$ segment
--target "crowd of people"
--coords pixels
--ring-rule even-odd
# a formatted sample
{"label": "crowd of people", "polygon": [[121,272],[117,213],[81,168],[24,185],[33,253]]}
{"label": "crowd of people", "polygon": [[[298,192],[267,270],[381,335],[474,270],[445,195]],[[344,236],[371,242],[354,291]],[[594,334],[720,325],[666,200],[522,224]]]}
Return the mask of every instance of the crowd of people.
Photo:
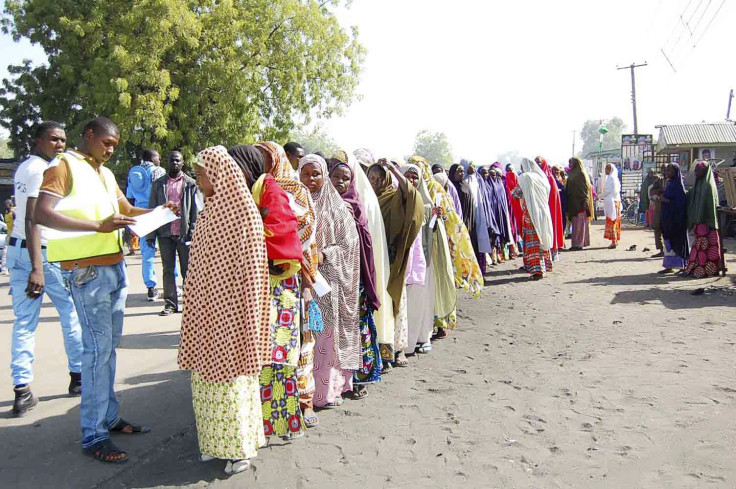
{"label": "crowd of people", "polygon": [[[61,316],[71,379],[69,394],[80,395],[83,453],[103,462],[127,462],[127,454],[111,442],[110,433],[136,435],[150,430],[120,417],[113,385],[128,286],[123,250],[123,231],[136,224],[135,218],[164,206],[179,217],[140,238],[144,280],[150,300],[156,298],[153,258],[156,245],[162,253],[165,306],[162,315],[182,313],[178,366],[191,372],[191,392],[202,461],[225,459],[228,474],[244,471],[268,437],[293,438],[320,424],[316,409],[339,408],[346,400],[360,400],[391,370],[409,366],[407,356],[432,353],[433,341],[444,339],[457,324],[458,289],[478,298],[487,268],[522,255],[524,269],[536,281],[550,274],[569,233],[574,251],[590,245],[589,221],[595,216],[593,186],[581,160],[572,157],[566,170],[548,165],[544,158],[522,159],[519,173],[512,165],[478,166],[464,159],[447,170],[417,155],[405,162],[400,158],[376,158],[370,150],[306,154],[301,144],[267,142],[231,147],[215,146],[199,151],[193,168],[197,182],[185,173],[182,151],[171,151],[167,170],[160,169],[160,154],[145,149],[141,163],[130,170],[125,195],[104,163],[112,157],[121,134],[111,120],[98,117],[87,124],[77,149],[66,149],[66,135],[61,124],[46,121],[37,129],[33,155],[21,164],[16,175],[18,214],[8,256],[16,321],[13,332],[14,414],[21,416],[38,402],[31,391],[34,334],[44,291],[51,297]],[[695,267],[680,263],[689,273],[708,272],[715,228],[708,205],[711,177],[707,167],[697,167],[698,182],[676,231],[695,227]],[[651,203],[660,202],[665,259],[681,252],[682,240],[671,225],[685,209],[677,166],[671,166],[666,185],[652,183]],[[606,219],[605,237],[616,247],[621,233],[620,184],[615,166],[608,166],[602,188]],[[177,261],[184,285],[182,309],[176,287]]]}
{"label": "crowd of people", "polygon": [[663,167],[661,176],[651,169],[643,181],[641,189],[641,210],[646,214],[646,222],[654,231],[656,248],[660,251],[652,257],[663,258],[661,274],[675,274],[697,278],[717,276],[722,268],[721,241],[716,210],[719,202],[716,180],[711,163],[704,161],[696,161],[692,173],[694,180],[690,189],[686,189],[686,179],[677,163],[670,163]]}

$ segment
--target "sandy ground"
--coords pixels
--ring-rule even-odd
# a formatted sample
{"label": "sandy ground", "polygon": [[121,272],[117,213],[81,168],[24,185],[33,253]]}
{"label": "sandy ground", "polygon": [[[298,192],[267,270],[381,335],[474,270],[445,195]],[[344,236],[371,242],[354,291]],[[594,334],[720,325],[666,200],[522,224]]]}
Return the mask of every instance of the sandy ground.
{"label": "sandy ground", "polygon": [[[118,352],[118,384],[124,417],[153,426],[150,435],[115,439],[133,458],[126,466],[105,465],[80,455],[77,400],[65,396],[68,378],[60,331],[53,307],[45,303],[37,337],[34,391],[43,402],[24,419],[11,419],[12,391],[8,367],[13,314],[9,296],[0,294],[0,357],[6,371],[0,384],[0,487],[6,488],[146,488],[150,487],[375,488],[731,488],[736,487],[736,295],[729,295],[733,277],[695,281],[656,275],[661,263],[640,250],[654,247],[651,233],[641,229],[625,229],[622,249],[606,250],[600,224],[593,227],[593,247],[583,252],[565,254],[548,279],[533,283],[511,262],[496,268],[488,278],[486,291],[480,301],[460,300],[460,326],[429,355],[411,358],[411,367],[392,371],[363,401],[348,401],[342,409],[321,412],[321,425],[290,444],[277,441],[260,451],[251,471],[227,479],[221,462],[199,463],[187,374],[175,367],[180,317],[158,318],[162,303],[146,303],[137,258],[129,260],[132,285],[123,340]],[[712,285],[722,287],[696,297],[690,294],[693,289]],[[1,278],[0,287],[7,289],[7,278]],[[635,243],[639,251],[624,251]],[[726,245],[736,252],[735,240]]]}

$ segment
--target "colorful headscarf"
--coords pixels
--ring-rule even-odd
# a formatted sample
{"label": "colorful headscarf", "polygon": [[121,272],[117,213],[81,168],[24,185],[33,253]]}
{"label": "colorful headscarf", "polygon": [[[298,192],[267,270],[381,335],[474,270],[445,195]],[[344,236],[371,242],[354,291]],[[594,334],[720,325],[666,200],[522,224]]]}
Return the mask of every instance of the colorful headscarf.
{"label": "colorful headscarf", "polygon": [[303,272],[307,277],[309,282],[313,282],[317,269],[317,246],[315,236],[315,215],[314,204],[307,188],[301,182],[294,178],[294,172],[282,146],[272,141],[257,143],[255,147],[264,151],[270,155],[272,163],[269,172],[280,186],[290,195],[290,205],[297,219],[300,239],[304,257],[303,263],[304,265]]}
{"label": "colorful headscarf", "polygon": [[185,304],[182,322],[178,362],[180,369],[197,371],[206,382],[228,382],[238,377],[259,375],[262,366],[270,361],[270,308],[268,259],[261,216],[248,188],[244,173],[222,145],[203,150],[198,156],[198,165],[203,167],[214,188],[214,195],[206,199],[204,209],[198,219],[191,246],[188,274],[185,284]]}
{"label": "colorful headscarf", "polygon": [[[259,151],[252,146],[241,145],[229,149],[228,153],[243,171],[249,183],[253,198],[260,211],[263,220],[268,256],[270,261],[283,271],[276,273],[277,268],[271,268],[271,275],[278,279],[286,279],[297,273],[300,269],[300,263],[303,257],[300,243],[298,239],[298,227],[297,220],[289,205],[289,200],[286,193],[278,184],[271,175],[265,173],[265,167],[263,157]],[[255,180],[250,184],[251,178]]]}

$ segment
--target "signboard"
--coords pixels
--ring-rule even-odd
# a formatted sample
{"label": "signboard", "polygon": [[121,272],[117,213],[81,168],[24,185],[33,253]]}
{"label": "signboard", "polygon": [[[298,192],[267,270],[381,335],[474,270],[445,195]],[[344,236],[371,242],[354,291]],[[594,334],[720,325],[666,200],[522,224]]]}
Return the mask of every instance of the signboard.
{"label": "signboard", "polygon": [[653,135],[638,135],[628,134],[622,136],[621,157],[624,171],[634,171],[639,172],[643,175],[646,169],[654,166],[654,156]]}

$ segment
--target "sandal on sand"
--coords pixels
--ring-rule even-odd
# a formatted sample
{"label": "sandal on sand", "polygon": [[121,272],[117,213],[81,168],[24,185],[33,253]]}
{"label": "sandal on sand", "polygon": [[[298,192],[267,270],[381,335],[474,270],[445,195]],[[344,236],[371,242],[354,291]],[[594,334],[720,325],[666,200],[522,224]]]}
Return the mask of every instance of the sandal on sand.
{"label": "sandal on sand", "polygon": [[130,434],[142,434],[147,433],[151,431],[149,427],[145,426],[141,426],[130,423],[121,418],[115,425],[109,428],[109,432],[113,433]]}
{"label": "sandal on sand", "polygon": [[310,409],[311,414],[306,414],[306,409],[303,415],[304,424],[308,428],[316,428],[319,424],[319,419],[317,415],[314,411]]}
{"label": "sandal on sand", "polygon": [[225,468],[225,474],[231,475],[241,473],[249,469],[251,465],[250,459],[245,459],[243,460],[229,460]]}
{"label": "sandal on sand", "polygon": [[89,447],[83,449],[84,454],[102,462],[119,464],[128,462],[127,453],[118,448],[108,439],[96,443]]}
{"label": "sandal on sand", "polygon": [[334,402],[332,403],[328,403],[323,406],[322,405],[322,409],[331,409],[335,408],[340,407],[344,404],[344,399],[341,397],[336,397]]}
{"label": "sandal on sand", "polygon": [[427,354],[431,352],[432,351],[432,347],[431,343],[425,343],[417,346],[415,351],[420,354]]}
{"label": "sandal on sand", "polygon": [[357,385],[353,391],[347,393],[346,396],[352,400],[361,400],[367,397],[369,392],[367,387],[363,385]]}
{"label": "sandal on sand", "polygon": [[674,270],[671,268],[667,268],[657,272],[657,274],[659,274],[661,275],[674,273]]}
{"label": "sandal on sand", "polygon": [[443,328],[438,328],[438,330],[433,339],[438,340],[446,338],[448,335],[445,329]]}
{"label": "sandal on sand", "polygon": [[532,275],[532,280],[533,280],[537,281],[542,279],[545,276],[541,273],[537,273]]}

